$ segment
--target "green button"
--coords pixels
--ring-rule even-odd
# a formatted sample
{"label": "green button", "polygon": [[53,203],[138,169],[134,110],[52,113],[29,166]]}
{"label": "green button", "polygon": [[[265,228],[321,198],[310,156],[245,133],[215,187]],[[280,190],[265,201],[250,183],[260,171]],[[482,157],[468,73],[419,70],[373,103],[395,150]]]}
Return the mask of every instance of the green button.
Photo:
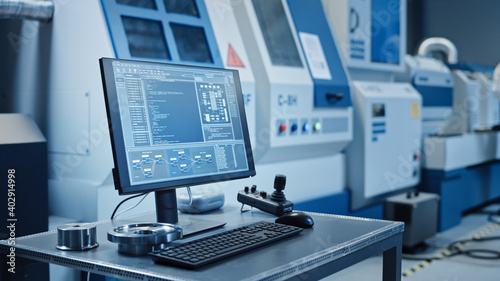
{"label": "green button", "polygon": [[316,122],[315,124],[314,122],[313,129],[314,131],[318,131],[321,130],[321,124],[320,122]]}

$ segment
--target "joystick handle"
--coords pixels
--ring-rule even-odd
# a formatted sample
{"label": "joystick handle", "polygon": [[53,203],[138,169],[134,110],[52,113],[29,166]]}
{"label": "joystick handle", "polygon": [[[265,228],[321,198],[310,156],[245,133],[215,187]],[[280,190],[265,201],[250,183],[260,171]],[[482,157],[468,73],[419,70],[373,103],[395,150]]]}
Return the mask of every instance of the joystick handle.
{"label": "joystick handle", "polygon": [[286,180],[286,176],[281,174],[277,174],[275,177],[274,184],[274,189],[276,189],[276,191],[280,192],[285,189]]}
{"label": "joystick handle", "polygon": [[286,176],[285,175],[277,174],[275,177],[274,186],[275,190],[272,194],[271,196],[271,200],[278,202],[282,202],[286,201],[286,199],[284,193],[281,191],[285,189],[286,180]]}

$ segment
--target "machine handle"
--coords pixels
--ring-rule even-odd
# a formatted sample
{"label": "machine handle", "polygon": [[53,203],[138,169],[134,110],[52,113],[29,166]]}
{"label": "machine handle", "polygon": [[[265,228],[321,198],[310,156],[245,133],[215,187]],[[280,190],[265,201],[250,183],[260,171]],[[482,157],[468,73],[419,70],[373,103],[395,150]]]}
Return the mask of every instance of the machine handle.
{"label": "machine handle", "polygon": [[333,93],[328,93],[326,94],[326,98],[329,104],[330,103],[335,103],[341,100],[343,100],[342,99],[344,95],[341,93],[331,94]]}
{"label": "machine handle", "polygon": [[[357,11],[352,8],[350,10],[351,19],[352,18],[354,17],[355,21],[353,26],[351,25],[349,29],[350,31],[350,33],[354,33],[354,31],[358,28],[359,24],[359,15]],[[352,21],[349,22],[352,23]]]}

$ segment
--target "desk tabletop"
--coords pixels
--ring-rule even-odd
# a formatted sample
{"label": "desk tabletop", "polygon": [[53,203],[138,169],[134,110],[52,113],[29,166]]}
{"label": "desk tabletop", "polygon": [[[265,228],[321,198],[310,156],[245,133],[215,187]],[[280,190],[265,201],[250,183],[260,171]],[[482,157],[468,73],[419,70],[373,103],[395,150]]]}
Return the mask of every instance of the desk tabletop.
{"label": "desk tabletop", "polygon": [[[316,223],[313,228],[305,229],[298,236],[240,255],[195,270],[191,270],[155,264],[149,256],[133,257],[118,253],[118,245],[107,240],[107,232],[114,227],[125,224],[156,221],[154,212],[141,215],[126,217],[127,218],[96,222],[98,247],[87,251],[61,251],[56,249],[57,241],[57,230],[16,238],[16,256],[49,263],[53,263],[99,274],[130,280],[272,280],[285,279],[301,274],[367,247],[396,236],[403,232],[404,224],[400,222],[377,220],[313,213],[309,213]],[[196,215],[178,214],[187,220],[191,217],[227,222],[226,226],[211,231],[218,232],[226,228],[231,228],[258,221],[274,221],[276,217],[256,209],[241,213],[238,206],[225,206],[220,210],[208,214]],[[0,252],[8,252],[11,246],[3,239],[0,243]]]}

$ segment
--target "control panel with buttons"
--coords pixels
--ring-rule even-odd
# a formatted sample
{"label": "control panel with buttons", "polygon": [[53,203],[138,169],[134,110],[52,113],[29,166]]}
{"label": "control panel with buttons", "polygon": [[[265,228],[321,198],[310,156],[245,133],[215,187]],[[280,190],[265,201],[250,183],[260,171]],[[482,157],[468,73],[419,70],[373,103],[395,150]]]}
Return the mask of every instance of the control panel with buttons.
{"label": "control panel with buttons", "polygon": [[[270,196],[266,191],[258,191],[256,185],[252,185],[251,187],[245,186],[243,190],[238,192],[237,200],[244,205],[248,205],[257,208],[261,210],[275,215],[280,216],[286,213],[293,211],[293,203],[285,198],[283,191],[285,187],[286,177],[279,174],[275,176],[274,186],[275,190]],[[242,208],[243,211],[243,205]]]}
{"label": "control panel with buttons", "polygon": [[299,123],[295,120],[289,120],[288,126],[286,120],[279,120],[277,128],[277,132],[278,136],[290,136],[302,134],[302,135],[312,133],[322,133],[322,123],[319,121],[309,122],[311,121],[303,121],[300,127],[300,132],[299,129]]}

